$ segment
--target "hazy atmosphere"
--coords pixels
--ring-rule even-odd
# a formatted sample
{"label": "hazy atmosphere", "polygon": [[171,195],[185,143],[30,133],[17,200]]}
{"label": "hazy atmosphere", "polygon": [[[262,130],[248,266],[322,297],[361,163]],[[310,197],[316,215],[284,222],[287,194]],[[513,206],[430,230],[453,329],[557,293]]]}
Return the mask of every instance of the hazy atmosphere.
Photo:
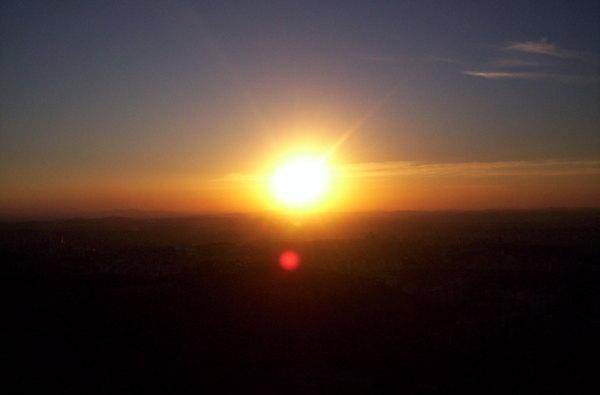
{"label": "hazy atmosphere", "polygon": [[6,1],[1,7],[0,107],[0,213],[5,216],[96,215],[120,209],[185,213],[260,212],[276,208],[262,182],[284,158],[299,153],[328,153],[329,167],[335,171],[327,196],[315,209],[331,211],[575,207],[597,206],[600,199],[600,34],[598,24],[598,1],[500,2],[474,1],[438,2],[277,2],[265,1],[224,4],[219,1],[76,2]]}

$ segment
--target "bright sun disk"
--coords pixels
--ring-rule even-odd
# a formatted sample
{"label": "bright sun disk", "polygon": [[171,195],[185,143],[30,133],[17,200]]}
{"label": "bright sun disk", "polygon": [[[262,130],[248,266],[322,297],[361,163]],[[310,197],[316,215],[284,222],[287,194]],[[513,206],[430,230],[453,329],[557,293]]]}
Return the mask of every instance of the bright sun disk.
{"label": "bright sun disk", "polygon": [[301,208],[311,206],[318,202],[323,196],[328,188],[331,176],[329,168],[324,159],[319,157],[304,156],[291,159],[286,162],[276,170],[271,179],[271,187],[273,195],[277,202],[291,208]]}

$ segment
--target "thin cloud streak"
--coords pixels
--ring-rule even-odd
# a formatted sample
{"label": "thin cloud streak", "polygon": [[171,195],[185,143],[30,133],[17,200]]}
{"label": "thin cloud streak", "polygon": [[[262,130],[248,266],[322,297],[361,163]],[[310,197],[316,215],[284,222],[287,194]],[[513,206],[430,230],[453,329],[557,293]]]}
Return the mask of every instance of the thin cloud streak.
{"label": "thin cloud streak", "polygon": [[[585,84],[598,82],[600,78],[595,71],[582,68],[589,61],[594,59],[593,54],[586,54],[564,49],[543,39],[542,41],[536,41],[514,42],[498,49],[504,51],[510,51],[513,55],[509,58],[501,58],[488,64],[488,69],[479,70],[473,69],[464,70],[462,74],[493,80],[507,80],[554,81],[566,83],[578,83]],[[546,58],[540,57],[532,60],[531,55],[542,55]],[[556,58],[551,61],[548,57]],[[521,58],[518,54],[526,58]]]}
{"label": "thin cloud streak", "polygon": [[537,80],[550,79],[553,75],[545,73],[535,72],[523,72],[501,71],[480,71],[468,70],[463,72],[463,74],[471,76],[480,77],[488,79],[516,79]]}
{"label": "thin cloud streak", "polygon": [[515,79],[535,81],[547,80],[548,81],[556,81],[566,83],[597,83],[600,79],[598,76],[588,75],[577,75],[557,74],[538,72],[532,72],[496,71],[481,71],[467,70],[462,73],[466,75],[488,79],[500,80]]}
{"label": "thin cloud streak", "polygon": [[514,42],[503,48],[506,49],[504,50],[521,52],[533,54],[543,55],[561,58],[576,58],[581,57],[575,52],[561,48],[556,45],[543,40],[544,41],[538,41]]}
{"label": "thin cloud streak", "polygon": [[355,178],[380,178],[404,176],[436,177],[445,176],[479,177],[502,176],[541,176],[582,175],[600,175],[600,160],[582,161],[567,161],[547,160],[545,161],[509,161],[487,162],[441,163],[428,163],[403,161],[362,163],[346,165],[342,169],[346,177]]}
{"label": "thin cloud streak", "polygon": [[584,161],[567,161],[548,160],[544,161],[510,161],[488,162],[440,163],[405,162],[380,162],[352,164],[344,166],[344,174],[351,178],[374,178],[408,176],[432,177],[449,176],[474,177],[507,176],[549,176],[572,175],[600,175],[600,160]]}
{"label": "thin cloud streak", "polygon": [[[485,162],[435,163],[408,161],[368,162],[341,165],[336,167],[336,173],[344,178],[357,179],[372,179],[402,177],[410,176],[415,177],[483,177],[510,176],[534,176],[538,177],[551,176],[572,176],[593,175],[600,176],[600,160],[576,161],[543,160],[541,161],[507,161]],[[265,179],[265,175],[249,173],[232,173],[211,181],[217,184],[245,184],[258,182]]]}
{"label": "thin cloud streak", "polygon": [[452,64],[457,64],[459,65],[464,63],[460,61],[459,60],[447,57],[435,56],[429,56],[428,59],[434,62]]}

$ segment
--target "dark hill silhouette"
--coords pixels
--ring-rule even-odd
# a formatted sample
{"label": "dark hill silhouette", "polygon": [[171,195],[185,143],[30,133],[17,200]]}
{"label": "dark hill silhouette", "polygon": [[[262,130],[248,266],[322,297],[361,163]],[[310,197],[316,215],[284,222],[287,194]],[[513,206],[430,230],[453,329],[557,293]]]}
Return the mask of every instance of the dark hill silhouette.
{"label": "dark hill silhouette", "polygon": [[[8,358],[10,383],[23,392],[38,391],[121,393],[196,393],[208,389],[222,392],[265,391],[269,393],[392,392],[416,393],[481,392],[574,393],[593,382],[595,365],[587,362],[597,355],[600,303],[598,291],[600,252],[600,210],[565,211],[555,210],[530,212],[404,213],[342,215],[289,230],[289,225],[272,218],[245,216],[144,219],[113,218],[0,224],[0,248],[3,263],[2,288],[5,302],[3,331],[9,341]],[[276,264],[279,252],[293,248],[303,259],[296,271],[284,271]]]}

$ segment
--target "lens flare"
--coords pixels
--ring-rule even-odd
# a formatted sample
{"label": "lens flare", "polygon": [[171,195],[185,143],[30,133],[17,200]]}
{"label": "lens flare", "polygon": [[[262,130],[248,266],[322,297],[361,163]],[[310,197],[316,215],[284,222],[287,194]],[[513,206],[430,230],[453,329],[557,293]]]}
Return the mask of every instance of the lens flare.
{"label": "lens flare", "polygon": [[289,250],[282,252],[279,258],[279,263],[282,268],[287,271],[291,271],[296,269],[299,265],[300,261],[300,257],[296,252]]}

